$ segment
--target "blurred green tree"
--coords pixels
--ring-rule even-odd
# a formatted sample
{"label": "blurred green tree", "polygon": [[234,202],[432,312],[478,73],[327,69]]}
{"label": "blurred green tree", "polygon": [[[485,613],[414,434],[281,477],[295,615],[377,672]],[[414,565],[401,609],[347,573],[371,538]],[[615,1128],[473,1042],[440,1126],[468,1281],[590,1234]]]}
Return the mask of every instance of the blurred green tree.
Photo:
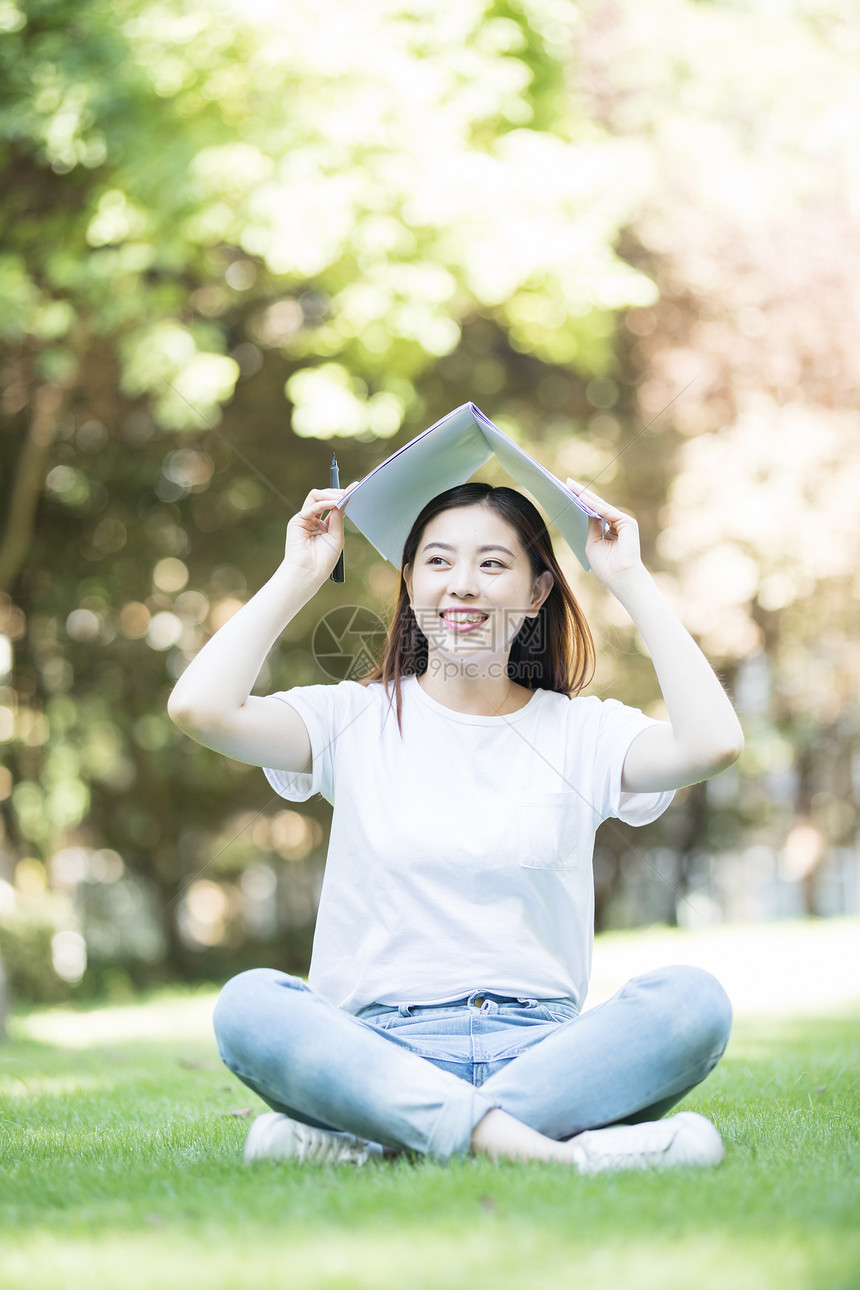
{"label": "blurred green tree", "polygon": [[[598,919],[620,922],[782,911],[829,908],[816,877],[833,857],[856,868],[857,647],[852,624],[857,562],[855,371],[860,318],[851,272],[857,244],[855,67],[860,19],[847,0],[793,0],[781,6],[534,0],[473,0],[453,7],[394,0],[300,2],[94,0],[1,0],[0,329],[3,533],[0,539],[0,802],[0,904],[73,896],[94,970],[117,963],[133,973],[219,971],[265,951],[285,967],[305,965],[324,848],[324,811],[282,809],[257,773],[189,745],[165,718],[169,686],[202,641],[272,569],[290,513],[325,473],[335,439],[344,480],[361,476],[400,441],[470,397],[558,472],[587,479],[639,516],[648,560],[738,695],[750,734],[742,768],[690,793],[645,837],[617,827],[603,833],[597,859]],[[574,567],[577,588],[603,642],[599,687],[649,708],[658,695],[630,626]],[[270,688],[323,680],[311,648],[318,614],[343,602],[343,589],[327,588],[288,633],[260,683]],[[357,541],[348,549],[348,596],[383,613],[393,573]],[[80,967],[73,943],[40,936],[70,983]]]}
{"label": "blurred green tree", "polygon": [[[452,10],[390,3],[280,6],[127,1],[85,7],[54,0],[2,5],[0,141],[4,186],[1,263],[5,524],[0,550],[3,629],[14,654],[14,684],[4,691],[14,773],[6,785],[7,871],[26,856],[46,865],[49,885],[74,891],[94,956],[189,967],[190,945],[214,944],[248,894],[232,885],[226,910],[202,876],[237,877],[260,846],[226,845],[243,827],[225,809],[237,771],[177,737],[164,716],[166,693],[185,660],[272,564],[288,515],[325,469],[318,439],[345,438],[344,465],[351,476],[367,469],[368,446],[472,396],[507,391],[508,419],[530,434],[539,420],[532,387],[559,364],[565,373],[550,400],[589,406],[580,387],[611,364],[614,311],[656,300],[653,284],[611,249],[636,197],[634,148],[616,144],[580,116],[565,88],[564,58],[577,16],[573,6],[477,3]],[[320,835],[269,850],[275,864],[319,866]],[[290,652],[289,683],[316,677],[303,623]],[[370,552],[354,563],[355,577],[385,593],[391,580]],[[196,874],[197,917],[183,896]]]}

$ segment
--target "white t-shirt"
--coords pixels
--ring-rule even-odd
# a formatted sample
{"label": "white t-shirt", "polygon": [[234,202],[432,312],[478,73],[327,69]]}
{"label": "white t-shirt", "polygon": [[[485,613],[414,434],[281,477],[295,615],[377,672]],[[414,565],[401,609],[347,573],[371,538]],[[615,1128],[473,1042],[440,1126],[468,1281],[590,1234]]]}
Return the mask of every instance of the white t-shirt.
{"label": "white t-shirt", "polygon": [[433,1004],[464,998],[475,990],[523,998],[571,997],[583,1005],[590,973],[593,936],[592,854],[595,829],[609,815],[638,826],[656,819],[670,803],[673,793],[621,793],[622,767],[629,745],[653,720],[614,700],[574,698],[539,689],[520,711],[503,717],[455,713],[425,694],[414,675],[402,680],[402,737],[383,685],[351,682],[295,688],[276,695],[298,712],[308,729],[314,759],[310,775],[265,768],[270,785],[285,799],[303,802],[318,791],[335,807],[309,977],[311,988],[353,1014],[369,1004]]}

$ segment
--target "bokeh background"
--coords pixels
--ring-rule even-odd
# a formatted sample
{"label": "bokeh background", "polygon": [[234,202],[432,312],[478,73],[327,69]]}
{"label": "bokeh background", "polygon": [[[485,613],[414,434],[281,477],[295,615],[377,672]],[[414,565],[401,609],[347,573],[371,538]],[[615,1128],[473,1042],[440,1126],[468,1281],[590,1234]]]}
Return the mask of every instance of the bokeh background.
{"label": "bokeh background", "polygon": [[[669,814],[645,831],[605,825],[595,853],[598,929],[860,914],[858,823],[860,464],[856,391],[860,374],[860,9],[847,0],[262,0],[0,1],[0,366],[2,373],[0,592],[0,952],[12,995],[23,1002],[126,993],[159,980],[219,979],[251,963],[305,970],[326,848],[329,808],[319,801],[285,809],[259,773],[191,744],[166,719],[166,697],[189,658],[278,564],[286,524],[310,487],[325,483],[333,446],[347,483],[469,398],[551,470],[586,482],[639,518],[647,562],[733,693],[748,739],[741,762],[713,781],[681,792]],[[289,629],[262,676],[260,690],[325,681],[311,643],[320,617],[346,603],[386,615],[397,579],[361,537],[348,538],[346,586],[327,586]],[[567,566],[598,638],[599,664],[592,690],[661,713],[655,677],[625,616],[569,555]]]}

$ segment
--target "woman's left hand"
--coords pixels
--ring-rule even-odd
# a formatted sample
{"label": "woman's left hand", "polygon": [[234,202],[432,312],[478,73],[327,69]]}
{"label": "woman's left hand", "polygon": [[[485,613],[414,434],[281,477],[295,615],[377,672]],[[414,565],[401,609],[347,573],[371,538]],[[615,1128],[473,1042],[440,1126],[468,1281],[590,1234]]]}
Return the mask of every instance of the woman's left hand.
{"label": "woman's left hand", "polygon": [[635,519],[607,503],[593,492],[569,478],[566,482],[568,489],[601,518],[588,517],[589,526],[585,549],[585,553],[594,573],[603,584],[607,586],[620,577],[643,567],[641,559],[638,525]]}

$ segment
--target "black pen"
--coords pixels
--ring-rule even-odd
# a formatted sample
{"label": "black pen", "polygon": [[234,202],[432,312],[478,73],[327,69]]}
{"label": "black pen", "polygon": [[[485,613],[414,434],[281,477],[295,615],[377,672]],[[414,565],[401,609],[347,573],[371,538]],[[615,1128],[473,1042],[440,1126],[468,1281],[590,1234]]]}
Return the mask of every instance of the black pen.
{"label": "black pen", "polygon": [[[333,571],[330,576],[330,580],[336,583],[343,583],[345,579],[344,576],[344,566],[343,551],[341,551]],[[339,473],[336,455],[333,451],[330,469],[330,487],[335,488],[339,488]]]}

